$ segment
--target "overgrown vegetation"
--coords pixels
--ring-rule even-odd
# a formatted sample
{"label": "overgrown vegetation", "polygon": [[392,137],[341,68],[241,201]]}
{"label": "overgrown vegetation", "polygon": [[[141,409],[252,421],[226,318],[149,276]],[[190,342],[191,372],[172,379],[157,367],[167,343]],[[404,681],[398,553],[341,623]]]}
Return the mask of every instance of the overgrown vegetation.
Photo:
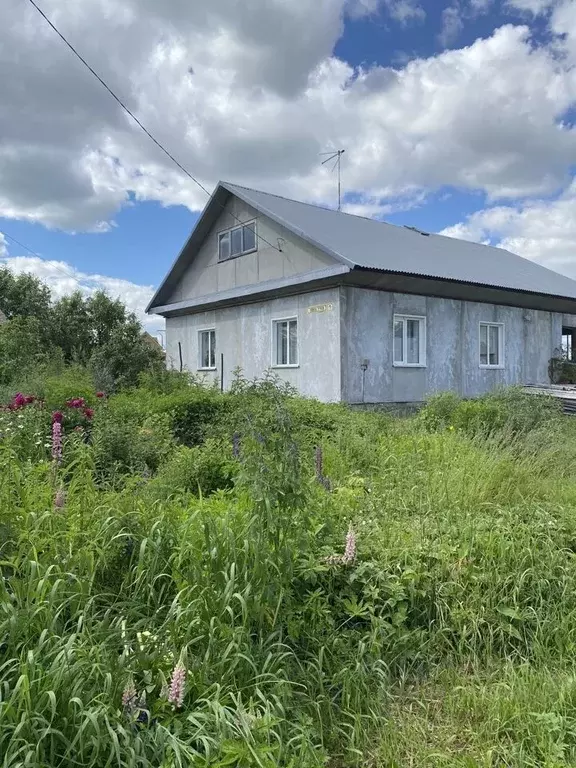
{"label": "overgrown vegetation", "polygon": [[2,768],[83,766],[316,768],[322,766],[576,766],[576,426],[546,399],[508,391],[467,403],[450,396],[436,397],[418,416],[402,420],[301,399],[273,379],[247,383],[239,377],[231,393],[221,394],[178,374],[142,375],[139,386],[115,395],[98,391],[87,369],[71,367],[10,395],[0,413],[0,753]]}

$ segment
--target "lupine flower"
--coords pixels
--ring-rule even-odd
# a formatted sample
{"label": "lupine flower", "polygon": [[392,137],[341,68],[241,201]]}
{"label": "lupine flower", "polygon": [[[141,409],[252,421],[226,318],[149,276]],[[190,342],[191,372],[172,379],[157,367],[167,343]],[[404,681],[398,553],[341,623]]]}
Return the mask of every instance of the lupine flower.
{"label": "lupine flower", "polygon": [[350,524],[346,538],[345,550],[343,555],[334,554],[327,557],[324,561],[329,565],[350,565],[356,560],[356,536],[351,524]]}
{"label": "lupine flower", "polygon": [[168,694],[168,702],[172,704],[177,709],[182,707],[184,696],[186,669],[182,663],[179,661],[173,671]]}
{"label": "lupine flower", "polygon": [[136,702],[137,692],[133,681],[131,679],[125,687],[122,696],[122,705],[124,709],[128,712],[133,711]]}
{"label": "lupine flower", "polygon": [[96,393],[96,397],[100,399],[105,398],[105,393],[101,391],[100,391]]}
{"label": "lupine flower", "polygon": [[26,405],[34,403],[36,399],[35,396],[31,395],[25,397],[25,403]]}
{"label": "lupine flower", "polygon": [[349,564],[353,563],[356,558],[356,538],[355,533],[351,524],[350,524],[346,539],[346,543],[344,555],[342,559],[343,564]]}
{"label": "lupine flower", "polygon": [[88,420],[92,419],[94,415],[94,409],[87,407],[85,408],[84,409],[84,414]]}
{"label": "lupine flower", "polygon": [[52,415],[52,423],[62,423],[64,417],[62,412],[59,411],[55,411]]}
{"label": "lupine flower", "polygon": [[54,421],[52,427],[52,457],[56,462],[60,462],[62,455],[62,424],[58,421]]}
{"label": "lupine flower", "polygon": [[55,495],[54,502],[54,506],[59,509],[62,509],[65,505],[66,497],[66,493],[63,489],[59,489]]}

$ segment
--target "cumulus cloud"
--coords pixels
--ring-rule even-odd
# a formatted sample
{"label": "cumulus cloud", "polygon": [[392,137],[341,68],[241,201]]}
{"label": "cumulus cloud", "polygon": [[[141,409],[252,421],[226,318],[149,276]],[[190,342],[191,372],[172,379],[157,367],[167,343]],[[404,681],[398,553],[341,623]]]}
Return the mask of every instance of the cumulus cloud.
{"label": "cumulus cloud", "polygon": [[[535,45],[526,26],[505,26],[470,46],[407,62],[403,67],[355,69],[332,55],[347,13],[354,7],[349,0],[260,0],[239,4],[233,0],[191,3],[186,0],[86,0],[72,5],[64,0],[43,0],[41,6],[149,128],[209,189],[219,177],[310,200],[325,201],[332,195],[333,178],[319,163],[319,153],[331,146],[347,148],[343,170],[346,188],[380,200],[448,185],[485,191],[493,199],[550,193],[563,185],[576,150],[576,131],[561,120],[576,100],[576,75],[568,60],[558,57],[558,48]],[[0,216],[29,220],[68,230],[105,230],[130,196],[200,209],[206,201],[205,194],[171,164],[86,71],[29,5],[18,0],[4,0],[0,7]],[[356,7],[385,9],[396,21],[418,20],[422,6],[413,0],[355,0]],[[558,33],[576,40],[575,27],[566,13],[554,18]]]}
{"label": "cumulus cloud", "polygon": [[555,200],[542,199],[529,201],[517,206],[496,206],[475,212],[464,221],[446,229],[440,234],[481,242],[490,242],[517,253],[573,278],[576,278],[576,189],[575,181]]}
{"label": "cumulus cloud", "polygon": [[126,306],[128,310],[134,312],[146,329],[153,334],[164,328],[164,319],[157,316],[149,316],[145,314],[145,309],[154,292],[153,287],[140,285],[121,279],[95,274],[83,273],[64,261],[48,260],[33,256],[9,256],[3,236],[0,232],[0,266],[6,266],[16,274],[26,272],[34,275],[43,281],[49,287],[54,298],[58,299],[79,290],[85,295],[89,295],[98,290],[105,291],[111,298],[119,298]]}
{"label": "cumulus cloud", "polygon": [[464,23],[460,7],[459,5],[453,5],[445,8],[442,13],[442,28],[438,37],[439,41],[442,46],[447,46],[455,40],[463,29]]}

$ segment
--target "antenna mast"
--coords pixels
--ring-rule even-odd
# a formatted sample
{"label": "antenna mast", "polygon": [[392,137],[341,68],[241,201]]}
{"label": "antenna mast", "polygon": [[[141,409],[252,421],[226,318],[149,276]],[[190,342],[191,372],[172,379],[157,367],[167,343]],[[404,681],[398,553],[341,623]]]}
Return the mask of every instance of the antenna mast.
{"label": "antenna mast", "polygon": [[333,166],[331,170],[333,171],[337,168],[338,180],[338,211],[341,211],[341,157],[344,153],[345,149],[336,150],[336,151],[321,153],[322,157],[328,155],[327,159],[322,162],[322,166],[329,162],[333,160],[335,161]]}

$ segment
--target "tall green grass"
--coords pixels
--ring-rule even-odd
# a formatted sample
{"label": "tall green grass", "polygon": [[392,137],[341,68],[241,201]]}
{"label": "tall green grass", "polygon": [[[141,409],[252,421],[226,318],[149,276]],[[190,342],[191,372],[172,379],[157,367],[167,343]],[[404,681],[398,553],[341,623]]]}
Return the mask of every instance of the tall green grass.
{"label": "tall green grass", "polygon": [[[576,766],[574,659],[576,647],[576,489],[572,460],[576,444],[575,427],[546,403],[520,401],[515,393],[455,416],[459,404],[433,403],[428,411],[408,421],[300,400],[268,383],[260,387],[243,384],[231,395],[184,389],[156,394],[151,386],[100,405],[89,433],[66,435],[64,463],[57,467],[25,433],[50,429],[43,410],[33,411],[0,441],[0,759],[2,768],[59,766],[210,766],[315,768],[321,766]],[[178,662],[187,669],[183,707],[169,703],[165,689]],[[356,536],[357,556],[351,564],[330,564],[330,555],[342,554],[350,525]],[[133,685],[138,693],[138,705],[123,706],[123,693]]]}

